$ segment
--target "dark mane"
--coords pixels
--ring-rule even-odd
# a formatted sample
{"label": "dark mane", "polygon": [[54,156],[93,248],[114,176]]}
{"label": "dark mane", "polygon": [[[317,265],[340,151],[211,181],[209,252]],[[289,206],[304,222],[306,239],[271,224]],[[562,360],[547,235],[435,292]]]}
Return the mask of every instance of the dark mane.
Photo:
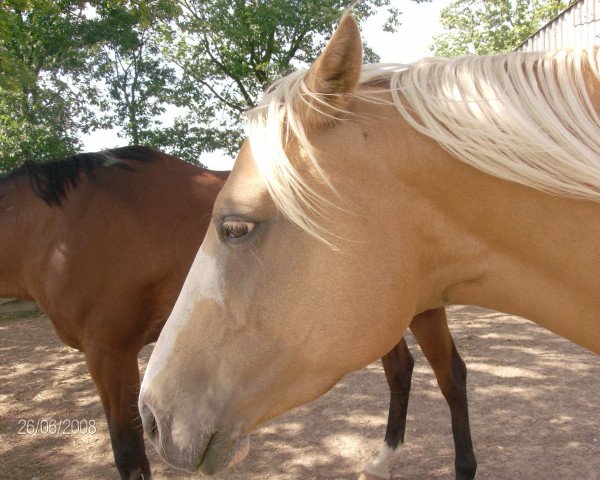
{"label": "dark mane", "polygon": [[28,161],[10,173],[0,178],[0,183],[5,183],[23,177],[27,177],[31,188],[35,195],[51,206],[60,206],[62,201],[66,196],[69,190],[77,187],[83,172],[89,181],[96,182],[96,173],[98,169],[115,167],[130,171],[134,170],[130,165],[122,160],[132,160],[145,163],[153,161],[160,153],[148,147],[136,146],[130,146],[98,152],[81,153],[63,159],[40,163],[32,161]]}

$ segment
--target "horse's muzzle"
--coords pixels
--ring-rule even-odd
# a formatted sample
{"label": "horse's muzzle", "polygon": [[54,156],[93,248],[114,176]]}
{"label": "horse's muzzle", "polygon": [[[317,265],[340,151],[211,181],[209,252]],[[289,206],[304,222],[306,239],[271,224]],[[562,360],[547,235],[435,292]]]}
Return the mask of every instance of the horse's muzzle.
{"label": "horse's muzzle", "polygon": [[225,434],[218,431],[212,432],[202,432],[198,426],[186,424],[186,431],[182,431],[182,427],[174,424],[169,415],[160,415],[140,397],[139,409],[144,429],[160,456],[172,466],[190,473],[199,471],[205,475],[213,475],[234,465],[245,458],[249,450],[249,438],[236,435]]}
{"label": "horse's muzzle", "polygon": [[196,442],[176,442],[173,437],[172,422],[166,415],[156,415],[151,407],[140,402],[140,413],[144,430],[146,434],[161,457],[171,465],[187,472],[192,473],[197,470],[204,452],[207,442],[203,445],[197,445]]}

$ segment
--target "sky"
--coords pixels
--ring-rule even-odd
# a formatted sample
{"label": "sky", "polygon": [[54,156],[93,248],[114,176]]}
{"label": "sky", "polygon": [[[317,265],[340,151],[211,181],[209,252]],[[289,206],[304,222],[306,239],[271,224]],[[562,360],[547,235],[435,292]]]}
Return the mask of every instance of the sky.
{"label": "sky", "polygon": [[[391,5],[399,8],[403,13],[401,19],[402,23],[397,32],[392,34],[383,31],[382,26],[386,17],[384,10],[368,19],[363,25],[362,33],[363,39],[381,58],[381,62],[409,63],[431,54],[429,49],[434,35],[441,33],[441,27],[439,23],[440,10],[449,4],[452,0],[433,0],[429,3],[418,4],[409,0],[392,0]],[[115,130],[99,131],[83,136],[84,151],[95,151],[127,145],[127,140],[118,137]],[[233,159],[218,152],[202,155],[201,160],[208,168],[215,170],[229,170],[233,165]],[[167,111],[167,118],[171,119]]]}
{"label": "sky", "polygon": [[450,4],[452,0],[434,0],[430,3],[424,3],[418,4],[409,0],[392,0],[392,5],[398,7],[403,13],[401,17],[401,25],[396,33],[392,34],[382,31],[381,27],[386,17],[384,9],[381,13],[370,18],[363,26],[363,40],[380,55],[382,62],[409,63],[432,54],[429,49],[434,35],[441,33],[441,27],[439,20],[441,9]]}

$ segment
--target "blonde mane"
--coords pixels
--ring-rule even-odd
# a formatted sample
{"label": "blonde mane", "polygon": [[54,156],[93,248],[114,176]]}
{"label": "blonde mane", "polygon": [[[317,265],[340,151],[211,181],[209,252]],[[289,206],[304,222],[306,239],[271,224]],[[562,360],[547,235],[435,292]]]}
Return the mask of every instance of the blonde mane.
{"label": "blonde mane", "polygon": [[[361,85],[386,80],[395,107],[409,125],[437,142],[458,159],[491,175],[557,195],[600,201],[600,122],[583,80],[586,67],[596,80],[600,79],[600,49],[580,50],[571,49],[545,53],[512,53],[486,57],[471,56],[454,59],[430,58],[408,65],[377,64],[364,66],[361,77]],[[318,219],[323,213],[324,198],[315,191],[291,163],[285,152],[287,140],[294,137],[320,180],[331,186],[317,159],[295,107],[301,101],[318,110],[325,100],[308,90],[304,82],[306,71],[298,71],[278,81],[268,90],[257,108],[248,115],[248,135],[254,158],[275,203],[281,212],[308,233],[327,243]],[[366,95],[366,89],[358,88],[357,95]]]}

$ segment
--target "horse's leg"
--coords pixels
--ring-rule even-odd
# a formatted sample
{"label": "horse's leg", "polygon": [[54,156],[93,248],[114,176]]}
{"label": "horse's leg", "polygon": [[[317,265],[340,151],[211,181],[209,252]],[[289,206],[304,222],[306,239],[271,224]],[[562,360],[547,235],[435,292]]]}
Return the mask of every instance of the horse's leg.
{"label": "horse's leg", "polygon": [[145,452],[142,427],[137,408],[140,381],[137,360],[137,351],[113,349],[109,347],[102,348],[95,344],[85,351],[87,364],[100,396],[108,422],[110,437],[116,465],[122,480],[147,480],[152,478],[149,464]]}
{"label": "horse's leg", "polygon": [[400,455],[400,448],[404,441],[405,428],[412,373],[414,362],[413,358],[403,337],[400,342],[386,355],[382,359],[386,379],[390,389],[390,400],[387,426],[383,448],[377,457],[369,462],[359,480],[389,479],[391,469]]}
{"label": "horse's leg", "polygon": [[472,444],[469,421],[466,383],[467,373],[466,367],[456,348],[447,324],[445,309],[441,308],[428,311],[414,317],[410,327],[424,354],[434,371],[439,387],[447,402],[450,409],[453,434],[455,446],[455,468],[457,480],[472,480],[475,476],[477,465]]}

